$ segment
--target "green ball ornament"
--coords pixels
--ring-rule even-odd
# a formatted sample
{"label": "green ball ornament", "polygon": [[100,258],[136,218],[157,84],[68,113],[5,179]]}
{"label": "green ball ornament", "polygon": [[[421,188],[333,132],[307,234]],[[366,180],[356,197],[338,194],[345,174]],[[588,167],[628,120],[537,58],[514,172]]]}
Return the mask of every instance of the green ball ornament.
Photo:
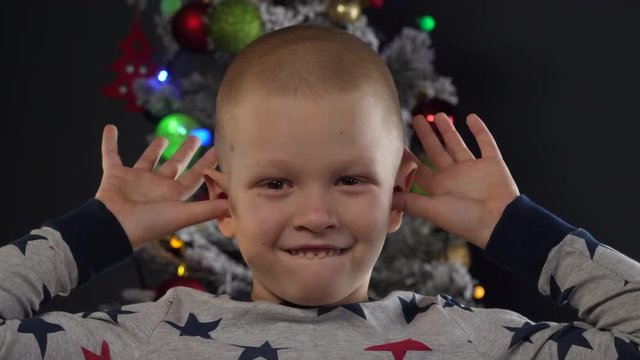
{"label": "green ball ornament", "polygon": [[172,17],[182,6],[182,0],[161,0],[160,5],[160,11],[163,17],[168,18]]}
{"label": "green ball ornament", "polygon": [[261,17],[257,7],[247,0],[226,0],[214,7],[211,12],[209,19],[209,32],[216,48],[231,53],[237,53],[254,40],[261,36],[263,32],[263,26]]}
{"label": "green ball ornament", "polygon": [[199,127],[199,123],[192,117],[181,113],[174,113],[167,115],[161,119],[156,128],[155,133],[157,137],[164,137],[168,140],[169,144],[162,154],[162,158],[166,160],[170,159],[182,144],[188,137],[191,131]]}

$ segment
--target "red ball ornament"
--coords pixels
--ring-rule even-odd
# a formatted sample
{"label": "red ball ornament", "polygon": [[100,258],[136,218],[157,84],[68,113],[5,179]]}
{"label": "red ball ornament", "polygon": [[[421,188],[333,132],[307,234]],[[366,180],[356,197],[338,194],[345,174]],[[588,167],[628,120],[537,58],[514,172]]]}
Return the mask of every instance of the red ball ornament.
{"label": "red ball ornament", "polygon": [[156,288],[156,296],[155,300],[157,300],[163,296],[164,296],[167,291],[172,288],[181,286],[203,291],[207,291],[206,287],[200,282],[192,278],[184,277],[177,277],[166,280],[157,287]]}
{"label": "red ball ornament", "polygon": [[423,115],[427,120],[431,127],[439,138],[440,142],[444,144],[444,141],[434,121],[436,114],[442,112],[446,113],[451,121],[452,123],[454,120],[453,116],[454,106],[450,103],[446,101],[436,98],[429,98],[425,97],[419,99],[415,108],[413,109],[412,114],[413,116],[418,115]]}
{"label": "red ball ornament", "polygon": [[369,4],[372,8],[379,9],[383,7],[384,5],[384,0],[370,0]]}
{"label": "red ball ornament", "polygon": [[207,14],[209,5],[198,1],[194,1],[186,4],[180,8],[172,18],[172,32],[175,40],[182,48],[194,52],[205,52],[209,50],[208,41],[208,33]]}

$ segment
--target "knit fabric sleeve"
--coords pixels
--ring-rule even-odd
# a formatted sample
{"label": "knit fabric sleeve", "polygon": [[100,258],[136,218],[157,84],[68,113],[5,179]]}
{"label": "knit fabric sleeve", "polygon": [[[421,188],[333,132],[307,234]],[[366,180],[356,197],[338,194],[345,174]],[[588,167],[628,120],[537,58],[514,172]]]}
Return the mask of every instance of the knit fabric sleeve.
{"label": "knit fabric sleeve", "polygon": [[154,303],[135,304],[105,311],[89,312],[76,314],[53,312],[35,316],[40,306],[58,295],[67,295],[74,287],[86,283],[96,274],[129,257],[133,252],[125,232],[111,212],[99,200],[93,199],[82,206],[63,217],[48,222],[28,235],[0,248],[0,359],[67,359],[112,358],[131,359],[135,357],[160,321],[166,314],[172,303],[170,295]]}
{"label": "knit fabric sleeve", "polygon": [[[447,306],[448,313],[467,334],[470,340],[486,359],[640,359],[640,263],[595,240],[586,230],[573,227],[533,202],[522,194],[506,208],[492,235],[485,252],[486,257],[523,278],[535,283],[541,294],[548,296],[559,306],[567,305],[576,308],[581,321],[568,323],[540,322],[536,323],[514,312],[500,309],[469,308],[464,306]],[[444,296],[442,302],[455,301]]]}

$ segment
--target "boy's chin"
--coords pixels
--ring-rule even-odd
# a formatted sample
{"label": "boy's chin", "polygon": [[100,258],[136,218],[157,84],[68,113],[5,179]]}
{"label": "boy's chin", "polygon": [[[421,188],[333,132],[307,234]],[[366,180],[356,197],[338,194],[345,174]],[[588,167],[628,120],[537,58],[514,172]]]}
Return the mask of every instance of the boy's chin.
{"label": "boy's chin", "polygon": [[331,306],[335,306],[354,303],[363,302],[368,300],[367,295],[359,296],[353,293],[342,294],[338,292],[332,293],[329,291],[322,291],[317,293],[311,292],[291,294],[287,296],[282,297],[283,301],[291,304],[306,307]]}

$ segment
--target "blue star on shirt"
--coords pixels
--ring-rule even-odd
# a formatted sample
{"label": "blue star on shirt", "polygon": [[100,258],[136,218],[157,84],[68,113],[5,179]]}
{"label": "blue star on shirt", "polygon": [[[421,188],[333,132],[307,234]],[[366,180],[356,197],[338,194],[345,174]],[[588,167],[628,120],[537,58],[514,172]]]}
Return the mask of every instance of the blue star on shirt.
{"label": "blue star on shirt", "polygon": [[572,346],[576,346],[591,349],[592,348],[589,342],[582,334],[588,330],[579,328],[571,324],[568,324],[553,334],[550,338],[553,342],[554,340],[557,344],[558,359],[564,360]]}
{"label": "blue star on shirt", "polygon": [[473,310],[469,307],[460,303],[455,299],[448,295],[444,294],[439,296],[445,300],[445,303],[443,304],[443,308],[453,307],[457,307],[461,309],[466,311],[473,312]]}
{"label": "blue star on shirt", "polygon": [[325,314],[330,312],[340,307],[341,307],[353,313],[366,320],[366,316],[363,309],[361,305],[357,303],[352,304],[347,304],[336,306],[324,306],[318,307],[317,314],[318,317]]}
{"label": "blue star on shirt", "polygon": [[[115,308],[104,311],[103,312],[108,315],[111,320],[115,323],[118,323],[118,316],[121,315],[125,315],[137,313],[132,311],[122,310],[122,307],[118,308]],[[85,312],[82,314],[82,318],[86,318],[92,314],[96,312]]]}
{"label": "blue star on shirt", "polygon": [[414,293],[411,300],[408,301],[398,296],[398,298],[402,307],[403,312],[405,320],[407,324],[411,323],[419,313],[423,313],[430,309],[435,303],[431,303],[426,305],[422,307],[418,306],[416,300],[416,294]]}
{"label": "blue star on shirt", "polygon": [[618,360],[625,360],[640,359],[640,351],[635,343],[627,342],[620,338],[614,336],[614,344],[616,351],[618,355]]}
{"label": "blue star on shirt", "polygon": [[29,319],[23,320],[18,327],[17,331],[20,333],[28,333],[32,334],[35,338],[39,346],[42,358],[44,359],[46,351],[47,345],[47,340],[48,334],[66,330],[63,327],[57,324],[50,323],[38,317],[34,317]]}
{"label": "blue star on shirt", "polygon": [[17,240],[10,244],[11,245],[15,246],[25,257],[26,255],[26,250],[27,246],[30,241],[39,240],[43,240],[47,241],[48,239],[46,237],[39,235],[34,234],[30,234],[28,235],[23,237]]}
{"label": "blue star on shirt", "polygon": [[238,360],[251,360],[256,359],[261,357],[267,360],[278,360],[278,355],[276,351],[289,348],[272,348],[268,341],[265,341],[260,347],[255,347],[230,344],[245,349],[241,354]]}
{"label": "blue star on shirt", "polygon": [[509,349],[520,342],[525,341],[532,343],[530,337],[536,333],[540,331],[550,327],[550,325],[545,323],[538,323],[534,324],[528,321],[520,327],[514,327],[502,326],[506,329],[514,333],[512,337]]}
{"label": "blue star on shirt", "polygon": [[557,306],[563,306],[568,302],[568,298],[571,293],[575,287],[570,287],[564,290],[561,290],[555,278],[552,275],[550,278],[550,296],[551,298]]}
{"label": "blue star on shirt", "polygon": [[217,328],[222,319],[222,318],[214,321],[208,322],[200,322],[197,318],[194,313],[189,313],[188,317],[183,326],[177,325],[176,323],[169,321],[163,321],[176,329],[180,331],[179,336],[194,336],[200,337],[206,339],[214,339],[208,334]]}

